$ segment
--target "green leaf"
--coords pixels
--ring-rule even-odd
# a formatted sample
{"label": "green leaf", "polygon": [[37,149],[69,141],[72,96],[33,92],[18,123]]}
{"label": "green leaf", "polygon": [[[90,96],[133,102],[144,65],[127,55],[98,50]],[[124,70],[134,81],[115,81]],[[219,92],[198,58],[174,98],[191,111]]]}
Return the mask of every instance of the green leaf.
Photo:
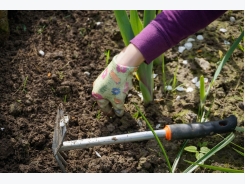
{"label": "green leaf", "polygon": [[195,152],[197,153],[195,155],[197,160],[198,160],[204,156],[204,154],[199,152]]}
{"label": "green leaf", "polygon": [[189,141],[189,139],[188,139],[184,141],[183,145],[182,145],[180,150],[177,155],[172,166],[172,172],[174,173],[176,169],[181,156],[186,145]]}
{"label": "green leaf", "polygon": [[206,160],[212,156],[217,152],[229,144],[235,137],[234,133],[230,133],[230,134],[214,147],[206,154],[198,160],[195,163],[195,164],[190,165],[190,166],[182,172],[186,173],[190,173],[195,170],[198,166],[198,164],[204,163]]}
{"label": "green leaf", "polygon": [[239,132],[244,132],[244,128],[242,127],[238,127],[238,126],[234,129]]}
{"label": "green leaf", "polygon": [[197,147],[195,146],[187,146],[189,147],[185,147],[184,150],[190,152],[194,152],[194,153],[198,152],[197,149]]}
{"label": "green leaf", "polygon": [[141,32],[143,28],[143,26],[138,14],[137,10],[130,10],[130,22],[135,36]]}
{"label": "green leaf", "polygon": [[144,115],[140,110],[138,106],[135,104],[134,104],[137,110],[140,114],[146,123],[149,128],[152,132],[162,152],[165,158],[170,172],[172,172],[172,168],[170,164],[170,162],[165,149],[158,137],[155,132],[151,125]]}
{"label": "green leaf", "polygon": [[233,148],[236,152],[243,156],[244,156],[244,153],[234,148]]}
{"label": "green leaf", "polygon": [[139,84],[142,94],[144,103],[146,104],[150,103],[153,99],[153,96],[151,92],[150,94],[150,91],[146,86],[145,84],[140,81],[139,80]]}
{"label": "green leaf", "polygon": [[200,99],[202,106],[205,102],[206,97],[205,94],[205,87],[204,78],[202,74],[200,77]]}
{"label": "green leaf", "polygon": [[217,69],[216,70],[216,71],[212,80],[207,90],[206,95],[208,95],[211,88],[214,82],[217,78],[221,71],[223,67],[230,57],[239,44],[242,39],[243,39],[244,35],[244,30],[240,35],[235,41],[228,51],[223,58],[220,63]]}
{"label": "green leaf", "polygon": [[199,166],[210,169],[224,172],[231,173],[244,173],[244,172],[243,170],[239,170],[227,168],[214,166],[201,164],[197,164],[197,163],[185,160],[184,161],[189,163],[190,163],[190,164]]}
{"label": "green leaf", "polygon": [[201,147],[200,150],[201,153],[205,153],[204,154],[209,152],[211,150],[209,148],[205,147]]}
{"label": "green leaf", "polygon": [[114,12],[118,26],[120,30],[125,46],[129,45],[130,41],[134,36],[134,35],[129,19],[125,10],[115,10]]}
{"label": "green leaf", "polygon": [[146,27],[156,16],[156,10],[146,10],[144,11],[144,15],[143,26]]}

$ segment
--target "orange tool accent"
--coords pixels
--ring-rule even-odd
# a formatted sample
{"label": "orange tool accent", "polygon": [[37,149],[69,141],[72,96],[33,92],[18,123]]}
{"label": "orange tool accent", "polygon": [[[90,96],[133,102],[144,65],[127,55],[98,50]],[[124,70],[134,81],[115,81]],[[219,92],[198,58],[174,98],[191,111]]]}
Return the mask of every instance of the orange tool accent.
{"label": "orange tool accent", "polygon": [[171,140],[171,130],[170,126],[166,125],[164,129],[166,133],[165,136],[165,137],[167,140]]}

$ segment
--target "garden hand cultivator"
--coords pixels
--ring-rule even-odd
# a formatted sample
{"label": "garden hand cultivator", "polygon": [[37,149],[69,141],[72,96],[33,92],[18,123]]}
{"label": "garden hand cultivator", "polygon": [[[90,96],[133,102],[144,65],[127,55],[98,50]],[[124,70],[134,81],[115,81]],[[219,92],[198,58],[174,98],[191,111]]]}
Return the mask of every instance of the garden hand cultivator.
{"label": "garden hand cultivator", "polygon": [[[63,157],[67,157],[63,151],[86,148],[97,146],[130,142],[148,140],[154,138],[154,134],[150,131],[141,132],[126,134],[109,136],[105,137],[91,138],[78,140],[68,141],[64,141],[66,133],[69,120],[69,115],[65,113],[65,110],[62,104],[60,104],[57,111],[53,140],[52,148],[54,156],[60,167],[62,172],[66,172],[65,167],[67,164]],[[200,123],[180,124],[166,125],[164,129],[160,130],[154,130],[156,134],[159,138],[164,138],[168,140],[187,139],[197,138],[215,134],[218,133],[225,133],[229,132],[234,131],[237,125],[237,119],[233,114],[227,118],[222,120]]]}

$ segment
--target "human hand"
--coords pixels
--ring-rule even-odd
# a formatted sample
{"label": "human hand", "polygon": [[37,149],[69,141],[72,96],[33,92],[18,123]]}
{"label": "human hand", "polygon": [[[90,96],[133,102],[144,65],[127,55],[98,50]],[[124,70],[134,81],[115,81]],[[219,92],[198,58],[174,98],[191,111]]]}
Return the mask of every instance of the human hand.
{"label": "human hand", "polygon": [[132,87],[132,83],[133,73],[134,72],[139,68],[137,67],[130,67],[121,65],[116,63],[117,56],[117,54],[110,63],[105,69],[97,78],[94,82],[93,85],[92,95],[96,100],[102,112],[109,116],[112,116],[114,111],[116,115],[120,117],[123,116],[124,112],[124,105],[125,99],[129,91]]}

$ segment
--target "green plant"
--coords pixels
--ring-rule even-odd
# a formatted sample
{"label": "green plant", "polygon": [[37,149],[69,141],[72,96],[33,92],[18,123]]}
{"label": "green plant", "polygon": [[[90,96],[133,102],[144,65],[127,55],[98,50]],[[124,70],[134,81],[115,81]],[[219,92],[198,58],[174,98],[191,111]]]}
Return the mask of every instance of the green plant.
{"label": "green plant", "polygon": [[65,95],[64,98],[63,102],[64,101],[65,104],[67,101],[67,95]]}
{"label": "green plant", "polygon": [[109,63],[110,55],[110,50],[108,50],[104,53],[106,57],[106,67]]}
{"label": "green plant", "polygon": [[165,61],[163,56],[162,63],[162,76],[163,88],[164,94],[166,91],[167,83],[166,79],[165,66]]}
{"label": "green plant", "polygon": [[37,33],[38,31],[38,34],[42,34],[45,28],[45,24],[44,26],[42,26],[38,29]]}
{"label": "green plant", "polygon": [[172,166],[171,165],[164,147],[156,134],[154,130],[147,119],[144,115],[140,110],[136,104],[135,106],[136,108],[139,113],[146,123],[149,128],[152,132],[159,146],[161,151],[165,158],[170,172],[174,173],[181,156],[181,155],[183,152],[183,150],[185,150],[196,153],[196,155],[197,161],[192,164],[182,172],[187,173],[193,172],[200,164],[202,164],[209,158],[219,151],[232,142],[232,141],[235,137],[234,133],[233,132],[231,133],[215,146],[211,149],[207,148],[207,142],[199,143],[200,149],[200,151],[199,151],[193,146],[186,147],[187,142],[188,144],[189,139],[185,140],[179,152],[176,157]]}
{"label": "green plant", "polygon": [[96,119],[100,119],[101,115],[101,111],[99,109],[98,112],[96,115]]}
{"label": "green plant", "polygon": [[167,154],[164,147],[156,134],[154,130],[147,119],[144,115],[140,110],[138,106],[135,104],[135,106],[137,110],[141,116],[145,121],[147,125],[152,132],[159,146],[161,151],[165,158],[168,166],[169,171],[172,172],[172,168],[170,164],[170,162],[168,158]]}
{"label": "green plant", "polygon": [[244,171],[242,170],[232,169],[223,167],[219,167],[215,166],[202,164],[198,164],[194,162],[192,162],[185,160],[186,162],[191,164],[194,165],[199,166],[205,168],[212,169],[212,170],[224,172],[229,173],[244,173]]}
{"label": "green plant", "polygon": [[178,64],[175,70],[173,78],[171,79],[167,82],[165,68],[165,64],[163,55],[161,56],[162,60],[162,79],[163,87],[163,91],[165,94],[167,90],[169,91],[167,88],[169,87],[167,86],[171,86],[171,90],[170,90],[171,92],[175,92],[177,88],[183,85],[184,84],[181,84],[177,86],[177,74],[179,67],[179,66]]}
{"label": "green plant", "polygon": [[23,90],[22,91],[26,92],[26,85],[28,78],[28,77],[27,75],[23,83]]}
{"label": "green plant", "polygon": [[172,85],[172,89],[175,89],[177,84],[177,74],[179,65],[177,65],[177,66],[174,73]]}
{"label": "green plant", "polygon": [[86,29],[84,28],[80,28],[79,30],[79,34],[82,36],[84,36],[86,32]]}
{"label": "green plant", "polygon": [[63,71],[58,71],[58,75],[60,80],[62,80],[64,78],[64,74]]}
{"label": "green plant", "polygon": [[198,148],[195,146],[188,146],[184,148],[184,150],[190,152],[195,153],[195,156],[197,160],[204,156],[204,154],[208,153],[210,149],[209,148],[205,146],[201,146],[199,151]]}
{"label": "green plant", "polygon": [[[216,70],[213,78],[211,82],[208,87],[207,91],[205,91],[204,82],[202,75],[200,78],[200,103],[198,111],[198,121],[199,119],[201,123],[202,121],[200,120],[206,120],[208,114],[209,114],[211,107],[210,108],[204,119],[204,111],[205,113],[204,105],[211,88],[213,87],[214,83],[221,71],[223,67],[228,60],[229,58],[237,47],[237,46],[243,38],[244,34],[243,30],[242,32],[239,37],[238,37],[230,48],[227,52],[223,57]],[[188,168],[187,168],[185,172],[190,172],[194,170],[193,168],[195,168],[201,163],[200,160],[205,159],[207,155],[207,157],[209,157],[216,152],[224,147],[224,145],[223,147],[224,140],[226,145],[231,142],[231,140],[230,137],[231,137],[235,135],[231,133],[229,138],[228,138],[224,138],[220,143],[213,148],[201,158],[193,164]],[[175,171],[176,165],[177,165],[185,147],[189,140],[186,140],[183,144],[179,152],[177,157],[174,162],[174,164],[173,171]]]}
{"label": "green plant", "polygon": [[[128,45],[130,40],[135,36],[140,33],[140,32],[151,20],[155,18],[156,14],[156,10],[144,10],[143,20],[143,24],[142,22],[137,11],[138,10],[130,10],[129,14],[130,12],[129,18],[126,11],[124,10],[115,10],[114,12],[116,19],[118,25],[125,45],[126,46]],[[139,81],[139,85],[141,93],[142,91],[143,99],[144,103],[147,104],[153,101],[153,87],[154,85],[152,75],[153,71],[153,63],[155,62],[150,62],[152,63],[148,65],[144,63],[142,63],[139,67],[137,71],[137,78]]]}

